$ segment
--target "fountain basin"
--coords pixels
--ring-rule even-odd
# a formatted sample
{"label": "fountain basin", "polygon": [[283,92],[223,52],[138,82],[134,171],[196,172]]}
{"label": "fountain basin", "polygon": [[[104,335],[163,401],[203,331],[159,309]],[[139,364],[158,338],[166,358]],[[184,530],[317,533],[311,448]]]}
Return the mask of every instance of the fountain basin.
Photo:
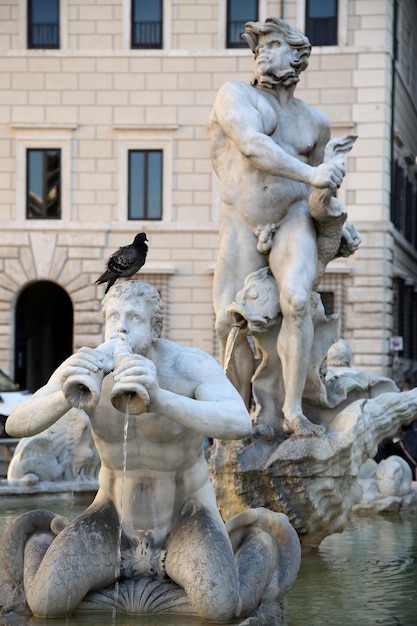
{"label": "fountain basin", "polygon": [[[324,540],[317,549],[303,553],[299,574],[285,601],[285,613],[288,626],[330,626],[347,623],[412,626],[415,622],[415,592],[417,576],[417,510],[411,510],[398,513],[352,515],[343,533],[331,535]],[[65,619],[45,620],[28,616],[0,616],[0,625],[39,626],[127,626],[208,626],[207,622],[184,616],[133,616],[117,613],[116,617],[109,613],[77,613]],[[72,519],[89,505],[95,495],[83,493],[61,494],[39,494],[35,496],[1,496],[0,532],[21,513],[38,508],[47,508]],[[0,580],[4,579],[4,573],[0,566]]]}

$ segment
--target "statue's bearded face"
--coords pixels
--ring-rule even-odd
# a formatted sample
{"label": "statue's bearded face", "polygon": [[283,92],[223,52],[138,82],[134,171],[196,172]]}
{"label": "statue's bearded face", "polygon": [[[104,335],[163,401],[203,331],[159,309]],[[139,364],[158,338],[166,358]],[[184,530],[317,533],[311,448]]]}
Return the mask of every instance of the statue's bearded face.
{"label": "statue's bearded face", "polygon": [[156,332],[152,325],[152,306],[143,298],[132,298],[132,300],[120,299],[116,297],[109,297],[107,301],[105,313],[106,326],[105,331],[105,339],[108,340],[118,337],[123,337],[129,345],[132,353],[146,355],[153,342],[156,338]]}
{"label": "statue's bearded face", "polygon": [[260,35],[258,41],[255,51],[255,78],[258,84],[267,87],[272,87],[277,84],[288,86],[295,84],[299,81],[299,74],[307,67],[309,52],[307,49],[290,45],[282,34],[274,32]]}

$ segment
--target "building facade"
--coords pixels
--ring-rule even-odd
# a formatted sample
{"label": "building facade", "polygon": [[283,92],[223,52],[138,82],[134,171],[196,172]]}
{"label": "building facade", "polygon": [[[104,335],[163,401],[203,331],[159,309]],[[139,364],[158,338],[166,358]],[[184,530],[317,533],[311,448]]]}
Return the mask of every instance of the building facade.
{"label": "building facade", "polygon": [[212,292],[212,277],[218,246],[217,186],[209,158],[208,116],[219,86],[229,80],[251,81],[253,68],[252,53],[239,37],[245,21],[279,16],[308,34],[313,45],[309,66],[297,87],[297,96],[329,113],[334,136],[355,132],[359,137],[347,160],[348,172],[339,195],[362,238],[362,246],[352,258],[332,261],[320,286],[327,309],[341,314],[343,336],[352,344],[354,366],[401,380],[407,376],[417,383],[417,168],[417,76],[413,60],[417,55],[417,4],[413,0],[107,0],[2,0],[0,7],[0,274],[0,367],[31,391],[43,384],[55,366],[75,348],[101,343],[103,327],[99,306],[105,289],[94,284],[112,251],[132,241],[137,232],[146,231],[151,246],[142,276],[160,288],[167,310],[164,336],[216,354]]}

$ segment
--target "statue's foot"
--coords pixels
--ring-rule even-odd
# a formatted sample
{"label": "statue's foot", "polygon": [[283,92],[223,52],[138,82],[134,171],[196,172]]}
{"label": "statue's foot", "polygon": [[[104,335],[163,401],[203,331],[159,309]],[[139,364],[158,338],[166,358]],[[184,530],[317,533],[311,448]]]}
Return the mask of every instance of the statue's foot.
{"label": "statue's foot", "polygon": [[311,422],[302,414],[298,413],[290,416],[285,416],[283,424],[283,429],[286,434],[301,437],[322,437],[325,433],[325,426],[315,424]]}

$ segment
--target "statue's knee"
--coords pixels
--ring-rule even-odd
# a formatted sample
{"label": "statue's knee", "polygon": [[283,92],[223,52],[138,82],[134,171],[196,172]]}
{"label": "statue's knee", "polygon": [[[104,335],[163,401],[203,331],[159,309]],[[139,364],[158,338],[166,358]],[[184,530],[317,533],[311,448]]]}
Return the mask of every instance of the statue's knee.
{"label": "statue's knee", "polygon": [[280,306],[284,317],[289,315],[301,318],[307,316],[310,312],[310,292],[304,289],[299,289],[295,290],[292,290],[282,294],[281,297]]}

